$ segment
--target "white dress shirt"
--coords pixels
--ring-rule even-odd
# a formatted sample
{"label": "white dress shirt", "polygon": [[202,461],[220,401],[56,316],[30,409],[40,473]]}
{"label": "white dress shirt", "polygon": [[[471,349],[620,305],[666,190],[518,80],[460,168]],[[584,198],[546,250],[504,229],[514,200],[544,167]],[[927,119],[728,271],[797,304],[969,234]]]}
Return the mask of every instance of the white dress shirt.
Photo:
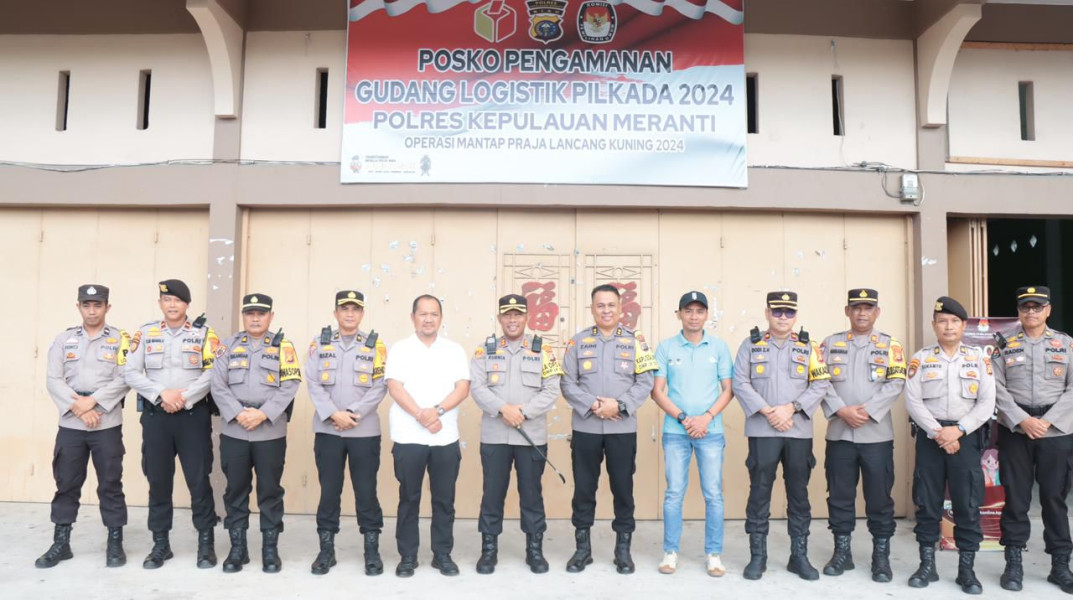
{"label": "white dress shirt", "polygon": [[[413,334],[391,346],[388,354],[391,358],[386,364],[385,379],[399,381],[420,408],[430,408],[442,402],[454,389],[457,381],[470,379],[468,358],[460,345],[439,334],[431,345],[427,346]],[[434,435],[421,425],[414,416],[407,413],[398,403],[393,403],[389,413],[389,430],[392,440],[397,443],[442,446],[458,441],[459,437],[457,406],[440,417],[442,429]]]}

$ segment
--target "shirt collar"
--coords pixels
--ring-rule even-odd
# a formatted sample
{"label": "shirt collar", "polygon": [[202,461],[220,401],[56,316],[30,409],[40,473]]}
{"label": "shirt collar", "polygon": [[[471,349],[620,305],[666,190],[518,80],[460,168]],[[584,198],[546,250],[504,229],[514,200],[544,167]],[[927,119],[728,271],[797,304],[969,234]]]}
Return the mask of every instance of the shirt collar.
{"label": "shirt collar", "polygon": [[[684,336],[684,332],[680,330],[677,336],[678,341],[680,346],[693,346],[692,342],[691,342]],[[702,332],[702,340],[694,347],[698,347],[709,344],[711,339],[709,334],[706,330]]]}

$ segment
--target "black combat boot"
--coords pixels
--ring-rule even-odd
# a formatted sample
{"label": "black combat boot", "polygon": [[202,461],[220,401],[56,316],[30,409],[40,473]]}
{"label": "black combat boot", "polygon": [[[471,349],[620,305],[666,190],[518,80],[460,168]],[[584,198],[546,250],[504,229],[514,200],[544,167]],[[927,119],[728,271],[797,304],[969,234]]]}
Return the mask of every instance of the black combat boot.
{"label": "black combat boot", "polygon": [[930,583],[939,581],[939,576],[937,572],[935,560],[935,548],[934,544],[920,544],[919,548],[920,564],[918,568],[910,577],[908,581],[908,586],[916,588],[922,588],[927,587]]}
{"label": "black combat boot", "polygon": [[958,574],[956,578],[956,583],[961,586],[963,592],[972,595],[978,595],[982,593],[982,585],[974,573],[974,564],[975,552],[969,551],[959,551],[959,559]]}
{"label": "black combat boot", "polygon": [[840,576],[846,571],[852,570],[856,567],[853,562],[851,548],[851,536],[847,535],[835,534],[833,555],[823,568],[823,574],[830,576]]}
{"label": "black combat boot", "polygon": [[753,533],[749,535],[750,550],[750,561],[743,571],[743,577],[748,580],[759,580],[766,570],[767,554],[766,539],[766,535],[757,533]]}
{"label": "black combat boot", "polygon": [[873,539],[873,549],[871,565],[872,579],[875,582],[886,583],[892,581],[892,572],[889,558],[890,554],[890,537],[877,537]]}
{"label": "black combat boot", "polygon": [[617,572],[621,574],[632,574],[635,570],[635,566],[631,554],[631,543],[632,533],[620,532],[616,534],[616,542],[614,552],[614,562]]}
{"label": "black combat boot", "polygon": [[1052,568],[1047,578],[1047,581],[1058,585],[1062,591],[1068,594],[1073,594],[1073,572],[1072,574],[1069,567],[1070,561],[1070,551],[1064,551],[1064,552],[1052,554]]}
{"label": "black combat boot", "polygon": [[148,569],[156,569],[161,567],[166,560],[173,558],[173,554],[170,546],[168,530],[160,532],[153,532],[153,546],[149,554],[143,562],[143,568]]}
{"label": "black combat boot", "polygon": [[526,562],[532,572],[538,574],[547,573],[549,570],[549,564],[543,554],[542,545],[543,533],[526,534]]}
{"label": "black combat boot", "polygon": [[262,570],[266,573],[278,573],[281,569],[282,565],[278,550],[278,537],[280,533],[278,529],[267,529],[262,531]]}
{"label": "black combat boot", "polygon": [[817,580],[819,577],[819,573],[810,563],[807,554],[807,536],[791,536],[791,554],[787,566],[787,570],[798,575],[801,579],[808,580]]}
{"label": "black combat boot", "polygon": [[247,543],[247,532],[246,528],[236,528],[229,529],[229,535],[231,546],[229,553],[223,564],[223,572],[228,573],[235,573],[241,571],[244,565],[250,562]]}
{"label": "black combat boot", "polygon": [[379,551],[379,531],[368,531],[363,534],[364,538],[364,553],[365,573],[368,577],[382,574],[384,569],[382,560]]}
{"label": "black combat boot", "polygon": [[127,558],[123,546],[123,538],[122,527],[109,527],[107,536],[106,557],[106,567],[120,567],[126,564]]}
{"label": "black combat boot", "polygon": [[578,573],[583,571],[587,565],[591,564],[593,560],[591,553],[590,530],[587,528],[580,528],[575,530],[576,551],[567,562],[566,571],[573,573]]}
{"label": "black combat boot", "polygon": [[335,553],[335,548],[334,541],[335,533],[328,530],[318,530],[319,544],[319,552],[311,567],[311,573],[315,575],[320,575],[327,574],[331,568],[337,564]]}
{"label": "black combat boot", "polygon": [[494,572],[497,562],[498,544],[496,535],[483,533],[481,537],[482,538],[481,547],[481,554],[476,566],[476,572],[479,574],[490,574]]}
{"label": "black combat boot", "polygon": [[1005,558],[1005,568],[1003,573],[1000,578],[1000,586],[1004,589],[1010,591],[1021,591],[1023,588],[1023,577],[1022,548],[1013,546],[1005,546],[1004,550]]}
{"label": "black combat boot", "polygon": [[53,543],[47,551],[35,561],[36,568],[50,568],[56,566],[60,561],[73,558],[73,554],[70,546],[70,537],[72,529],[72,525],[68,524],[61,525],[57,524],[54,528],[54,539]]}
{"label": "black combat boot", "polygon": [[203,569],[212,568],[216,566],[217,562],[217,558],[214,547],[214,531],[213,527],[198,531],[197,567]]}

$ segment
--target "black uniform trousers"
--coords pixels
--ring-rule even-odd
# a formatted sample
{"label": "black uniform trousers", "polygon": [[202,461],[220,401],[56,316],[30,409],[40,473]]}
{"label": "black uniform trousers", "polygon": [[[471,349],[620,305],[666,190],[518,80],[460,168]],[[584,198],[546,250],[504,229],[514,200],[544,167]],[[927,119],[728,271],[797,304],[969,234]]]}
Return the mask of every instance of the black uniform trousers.
{"label": "black uniform trousers", "polygon": [[598,434],[572,431],[571,456],[575,488],[572,501],[572,524],[577,529],[589,529],[595,521],[596,499],[602,461],[606,458],[606,467],[613,499],[614,517],[611,528],[617,533],[632,533],[635,529],[635,504],[633,488],[636,466],[637,438],[636,432],[616,434]]}
{"label": "black uniform trousers", "polygon": [[1050,553],[1070,553],[1073,549],[1071,541],[1066,499],[1073,483],[1073,435],[1043,438],[1035,440],[1001,426],[998,440],[1001,482],[1005,492],[1005,504],[1001,518],[1002,545],[1025,548],[1030,535],[1030,521],[1028,516],[1032,495],[1033,481],[1038,483],[1044,532],[1045,552]]}
{"label": "black uniform trousers", "polygon": [[815,460],[812,450],[813,439],[809,438],[749,437],[748,441],[749,449],[746,464],[750,477],[750,489],[746,509],[746,533],[767,535],[769,531],[770,510],[772,491],[778,468],[781,462],[787,498],[788,533],[792,537],[808,536],[811,519],[811,508],[808,496],[808,485]]}
{"label": "black uniform trousers", "polygon": [[866,443],[827,440],[825,466],[828,490],[829,528],[835,535],[848,535],[853,532],[856,522],[856,502],[858,481],[862,479],[868,530],[874,538],[891,538],[895,531],[894,502],[891,496],[894,480],[893,441]]}
{"label": "black uniform trousers", "polygon": [[915,437],[916,449],[916,461],[914,470],[913,497],[916,508],[916,524],[914,531],[919,544],[934,544],[941,540],[941,523],[945,493],[948,487],[955,522],[954,535],[957,548],[963,551],[978,551],[982,537],[979,509],[984,497],[984,483],[981,465],[980,435],[975,431],[961,438],[959,451],[952,455],[940,448],[937,442],[928,438],[922,430],[918,430]]}
{"label": "black uniform trousers", "polygon": [[455,516],[455,494],[461,459],[460,447],[458,441],[442,446],[394,443],[393,450],[395,475],[400,485],[396,529],[396,536],[398,551],[402,557],[417,557],[420,540],[418,521],[423,482],[426,470],[429,476],[432,512],[431,527],[431,544],[434,555],[447,555],[453,550],[453,527]]}
{"label": "black uniform trousers", "polygon": [[149,484],[148,528],[154,532],[168,532],[173,526],[173,492],[176,456],[178,456],[191,498],[192,521],[197,530],[211,529],[220,521],[215,511],[215,502],[209,479],[213,462],[210,413],[207,404],[202,400],[189,409],[169,414],[161,408],[146,402],[140,420],[142,427],[142,468]]}
{"label": "black uniform trousers", "polygon": [[360,533],[379,532],[383,529],[383,514],[377,495],[377,477],[380,464],[381,436],[361,437],[345,437],[318,432],[315,436],[314,451],[321,491],[316,520],[318,530],[338,533],[340,529],[341,498],[344,482],[344,470],[349,460],[350,476],[355,498],[356,513]]}
{"label": "black uniform trousers", "polygon": [[220,435],[220,453],[221,467],[226,479],[226,485],[223,499],[226,511],[224,525],[226,529],[248,529],[250,513],[249,500],[253,487],[253,477],[256,472],[257,501],[260,517],[260,530],[283,530],[284,502],[284,489],[281,484],[285,461],[286,437],[263,441],[247,441]]}
{"label": "black uniform trousers", "polygon": [[[534,447],[506,444],[489,444],[481,443],[480,450],[483,474],[483,490],[478,527],[482,534],[501,535],[505,501],[510,481],[512,463],[517,473],[517,486],[520,502],[521,530],[527,534],[543,533],[546,529],[546,524],[541,481],[546,463]],[[539,446],[542,452],[547,453],[547,444]]]}
{"label": "black uniform trousers", "polygon": [[60,427],[56,437],[52,467],[57,489],[51,504],[51,521],[56,524],[67,525],[75,522],[80,504],[81,489],[87,477],[88,460],[92,459],[98,482],[97,493],[102,521],[106,527],[122,527],[126,525],[128,516],[122,482],[124,448],[121,426],[93,431],[85,431]]}

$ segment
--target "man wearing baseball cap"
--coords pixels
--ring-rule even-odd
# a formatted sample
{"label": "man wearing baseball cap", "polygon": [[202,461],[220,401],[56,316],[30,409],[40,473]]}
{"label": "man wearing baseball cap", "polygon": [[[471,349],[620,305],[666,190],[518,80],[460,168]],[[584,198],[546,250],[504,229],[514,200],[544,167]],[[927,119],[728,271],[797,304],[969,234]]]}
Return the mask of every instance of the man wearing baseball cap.
{"label": "man wearing baseball cap", "polygon": [[680,298],[676,316],[683,326],[678,334],[660,343],[655,355],[659,368],[655,375],[652,398],[666,414],[663,420],[662,435],[667,486],[663,505],[664,523],[663,560],[658,567],[661,573],[670,574],[676,571],[682,527],[682,507],[688,483],[691,458],[696,455],[701,488],[705,502],[705,540],[706,570],[710,576],[718,577],[726,574],[721,558],[724,534],[724,505],[722,493],[722,470],[725,445],[722,412],[730,402],[733,361],[727,343],[704,330],[710,315],[707,296],[701,291],[689,291]]}

